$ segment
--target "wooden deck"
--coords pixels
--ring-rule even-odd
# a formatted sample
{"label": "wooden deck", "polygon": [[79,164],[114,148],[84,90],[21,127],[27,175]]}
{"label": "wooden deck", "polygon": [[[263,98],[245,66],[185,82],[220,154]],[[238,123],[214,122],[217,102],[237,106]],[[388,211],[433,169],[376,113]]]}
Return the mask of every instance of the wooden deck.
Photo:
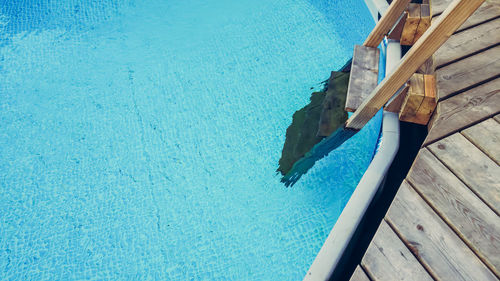
{"label": "wooden deck", "polygon": [[[500,82],[500,0],[488,0],[439,50],[435,56],[439,104],[429,126],[430,131],[409,173],[401,186],[359,265],[350,280],[499,280],[500,276]],[[436,19],[451,0],[434,0],[432,13]]]}

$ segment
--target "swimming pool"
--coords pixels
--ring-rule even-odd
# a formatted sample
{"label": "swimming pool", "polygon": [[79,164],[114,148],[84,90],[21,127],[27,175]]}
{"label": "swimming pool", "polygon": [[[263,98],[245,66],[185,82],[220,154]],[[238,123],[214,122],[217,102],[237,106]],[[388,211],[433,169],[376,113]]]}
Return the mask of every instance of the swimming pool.
{"label": "swimming pool", "polygon": [[362,0],[267,0],[103,1],[81,0],[33,1],[0,0],[0,279],[53,280],[58,279],[269,280],[297,280],[303,277],[373,156],[380,127],[380,116],[344,145],[319,162],[292,188],[285,188],[275,172],[288,125],[294,112],[307,104],[310,94],[351,56],[353,44],[362,42],[374,24]]}

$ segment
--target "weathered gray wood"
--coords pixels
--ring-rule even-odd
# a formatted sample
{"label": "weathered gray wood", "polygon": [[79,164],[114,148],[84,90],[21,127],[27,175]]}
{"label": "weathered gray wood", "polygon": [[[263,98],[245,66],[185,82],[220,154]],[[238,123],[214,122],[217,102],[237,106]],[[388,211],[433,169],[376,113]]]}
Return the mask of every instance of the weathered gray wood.
{"label": "weathered gray wood", "polygon": [[436,72],[438,95],[439,100],[441,100],[456,92],[498,75],[498,71],[500,68],[500,46],[498,46],[469,57],[446,66],[439,69]]}
{"label": "weathered gray wood", "polygon": [[378,71],[380,50],[376,48],[356,45],[354,51],[347,96],[346,100],[345,111],[354,112],[377,86],[378,80]]}
{"label": "weathered gray wood", "polygon": [[438,50],[435,54],[435,61],[434,59],[435,66],[439,68],[442,65],[474,53],[478,51],[494,45],[500,42],[500,18],[499,18],[486,24],[482,24],[451,36]]}
{"label": "weathered gray wood", "polygon": [[451,172],[434,156],[427,149],[421,149],[412,167],[407,179],[432,207],[479,257],[499,276],[500,264],[500,222],[500,217],[496,214]]}
{"label": "weathered gray wood", "polygon": [[489,119],[471,127],[463,131],[464,136],[466,137],[480,149],[496,162],[500,166],[500,125],[494,119]]}
{"label": "weathered gray wood", "polygon": [[362,260],[362,265],[374,280],[411,280],[420,281],[433,280],[427,272],[385,221],[382,221]]}
{"label": "weathered gray wood", "polygon": [[459,132],[454,134],[428,146],[431,151],[435,155],[461,180],[477,195],[499,215],[500,213],[500,166],[499,166],[462,135]]}
{"label": "weathered gray wood", "polygon": [[494,119],[498,122],[500,123],[500,114],[495,116],[494,115]]}
{"label": "weathered gray wood", "polygon": [[441,280],[498,280],[491,272],[462,241],[434,212],[416,192],[411,188],[407,182],[403,182],[386,216],[387,220],[414,254],[432,275]]}
{"label": "weathered gray wood", "polygon": [[350,279],[350,281],[370,281],[369,277],[366,274],[360,266],[358,265],[355,270],[353,274]]}
{"label": "weathered gray wood", "polygon": [[[467,21],[463,23],[457,31],[458,32],[484,22],[490,20],[499,16],[500,14],[500,0],[486,0],[484,4],[479,7],[475,12],[475,13],[471,15]],[[432,13],[435,17],[434,16],[433,22],[437,19],[439,14],[444,10],[451,1],[452,0],[433,0],[432,3]]]}
{"label": "weathered gray wood", "polygon": [[450,134],[454,133],[471,124],[476,123],[497,113],[500,112],[500,78],[494,80],[453,97],[439,103],[436,110],[435,116],[436,116],[431,129],[423,145],[427,145]]}

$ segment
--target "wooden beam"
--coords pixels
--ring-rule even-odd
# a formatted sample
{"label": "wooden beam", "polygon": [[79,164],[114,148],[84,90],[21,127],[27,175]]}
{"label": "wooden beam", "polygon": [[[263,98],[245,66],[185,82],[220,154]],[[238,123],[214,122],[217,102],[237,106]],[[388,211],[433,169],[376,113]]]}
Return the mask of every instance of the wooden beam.
{"label": "wooden beam", "polygon": [[425,74],[424,77],[424,99],[416,114],[417,119],[416,119],[415,123],[423,125],[426,125],[429,121],[436,107],[437,103],[437,99],[436,80],[435,75],[431,75]]}
{"label": "wooden beam", "polygon": [[430,5],[428,4],[421,4],[420,7],[420,19],[412,44],[415,44],[418,40],[425,32],[429,27],[430,27],[432,18],[430,10]]}
{"label": "wooden beam", "polygon": [[421,11],[420,4],[418,4],[410,3],[408,7],[408,12],[406,21],[402,31],[402,34],[400,40],[400,44],[403,45],[413,45],[415,35],[417,31],[419,24],[421,16]]}
{"label": "wooden beam", "polygon": [[[436,107],[436,81],[434,75],[429,75],[415,74],[414,76],[418,75],[422,75],[423,81],[423,93],[419,92],[422,86],[420,84],[414,95],[418,96],[417,99],[421,100],[419,107],[415,110],[412,108],[405,110],[410,110],[409,114],[402,119],[400,113],[400,120],[404,121],[418,124],[422,125],[426,125],[429,121]],[[404,104],[400,112],[404,112],[405,108]],[[410,95],[407,96],[410,97]]]}
{"label": "wooden beam", "polygon": [[394,94],[416,71],[463,23],[485,0],[469,0],[465,1],[459,0],[455,0],[439,18],[436,23],[432,25],[409,51],[403,58],[394,71],[375,88],[370,95],[348,120],[345,126],[349,129],[360,130]]}
{"label": "wooden beam", "polygon": [[405,9],[411,0],[394,0],[389,7],[386,12],[382,17],[365,41],[363,45],[369,47],[377,47],[383,39],[386,34],[390,31]]}
{"label": "wooden beam", "polygon": [[399,120],[406,122],[413,122],[418,110],[420,107],[424,99],[425,93],[424,78],[424,74],[414,74],[410,79],[408,93],[404,101],[399,114]]}

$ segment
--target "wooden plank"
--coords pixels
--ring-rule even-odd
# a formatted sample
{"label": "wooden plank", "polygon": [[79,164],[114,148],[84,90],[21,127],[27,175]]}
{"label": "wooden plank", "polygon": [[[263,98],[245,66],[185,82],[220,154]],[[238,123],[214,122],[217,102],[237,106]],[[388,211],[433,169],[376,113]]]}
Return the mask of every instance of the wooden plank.
{"label": "wooden plank", "polygon": [[484,4],[457,30],[460,31],[469,28],[472,26],[479,24],[497,17],[500,15],[500,0],[486,0]]}
{"label": "wooden plank", "polygon": [[425,200],[440,216],[481,259],[498,276],[500,268],[500,227],[500,217],[487,206],[428,150],[422,149],[412,167],[407,179],[422,196]]}
{"label": "wooden plank", "polygon": [[360,130],[396,92],[416,71],[449,37],[485,0],[469,0],[467,1],[455,0],[439,19],[424,34],[421,38],[406,54],[393,72],[378,85],[369,96],[349,119],[346,124],[346,128],[354,130]]}
{"label": "wooden plank", "polygon": [[378,75],[379,57],[380,53],[379,49],[365,46],[356,45],[354,51],[348,90],[345,107],[346,111],[354,112],[369,95],[376,86],[378,82]]}
{"label": "wooden plank", "polygon": [[425,92],[424,79],[424,74],[414,74],[410,79],[409,84],[409,88],[408,93],[399,113],[399,120],[407,122],[412,122],[416,114],[424,99]]}
{"label": "wooden plank", "polygon": [[474,145],[467,140],[461,133],[456,133],[427,147],[463,182],[474,191],[477,196],[499,215],[500,213],[500,167],[493,161],[483,153]]}
{"label": "wooden plank", "polygon": [[500,68],[500,46],[498,46],[469,57],[441,68],[436,71],[438,94],[439,101],[461,90],[474,85],[498,75],[498,71]]}
{"label": "wooden plank", "polygon": [[497,280],[493,274],[487,268],[463,242],[433,211],[415,191],[411,188],[407,182],[403,182],[386,216],[386,219],[392,227],[396,231],[413,253],[430,273],[438,280]]}
{"label": "wooden plank", "polygon": [[369,277],[366,274],[360,266],[358,265],[355,270],[353,274],[350,279],[350,281],[370,281]]}
{"label": "wooden plank", "polygon": [[494,119],[498,122],[500,123],[500,114],[495,116],[494,115]]}
{"label": "wooden plank", "polygon": [[361,264],[367,271],[373,280],[411,280],[420,281],[433,280],[427,272],[399,238],[383,219],[378,229],[362,260]]}
{"label": "wooden plank", "polygon": [[430,27],[432,18],[430,12],[430,5],[428,4],[421,4],[420,7],[420,20],[414,36],[413,43],[411,44],[415,44],[418,39],[423,35],[426,30]]}
{"label": "wooden plank", "polygon": [[495,120],[489,119],[462,131],[463,135],[469,139],[473,143],[499,165],[500,165],[500,126]]}
{"label": "wooden plank", "polygon": [[420,4],[409,3],[407,11],[407,17],[402,32],[400,40],[400,45],[413,45],[415,35],[417,31],[420,20],[421,14]]}
{"label": "wooden plank", "polygon": [[[484,4],[479,7],[473,15],[466,21],[461,25],[457,32],[467,29],[471,27],[498,17],[500,14],[500,0],[486,0]],[[433,1],[432,10],[432,14],[436,16],[435,5],[436,7],[435,1]],[[443,4],[438,4],[438,11],[442,9]],[[437,19],[438,15],[433,18],[433,21]],[[445,1],[449,3],[450,0]],[[437,2],[442,2],[441,0]]]}
{"label": "wooden plank", "polygon": [[393,0],[387,10],[375,27],[371,32],[365,41],[363,45],[368,47],[372,47],[376,48],[380,43],[383,39],[386,34],[390,31],[411,0]]}
{"label": "wooden plank", "polygon": [[500,112],[500,78],[494,80],[448,99],[438,104],[435,115],[436,117],[432,127],[424,143],[424,146],[460,130],[465,127],[478,122]]}
{"label": "wooden plank", "polygon": [[475,27],[453,35],[448,39],[446,43],[441,46],[435,54],[435,64],[438,68],[442,65],[469,55],[496,44],[500,43],[500,18],[499,18],[485,24],[479,25]]}

